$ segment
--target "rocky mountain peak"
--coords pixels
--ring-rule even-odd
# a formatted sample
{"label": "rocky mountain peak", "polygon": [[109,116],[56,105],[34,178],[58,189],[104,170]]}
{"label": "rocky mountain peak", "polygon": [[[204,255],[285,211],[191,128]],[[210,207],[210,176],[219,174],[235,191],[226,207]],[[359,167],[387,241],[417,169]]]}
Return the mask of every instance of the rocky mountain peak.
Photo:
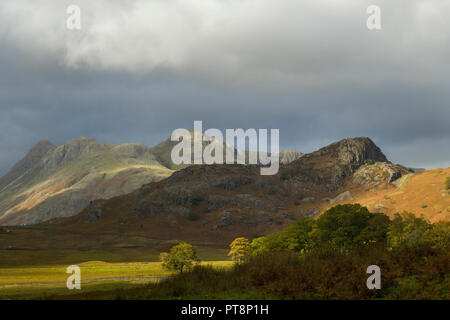
{"label": "rocky mountain peak", "polygon": [[32,166],[34,163],[40,159],[51,150],[55,148],[55,147],[50,141],[46,140],[41,140],[35,144],[29,151],[22,160],[18,163],[16,164],[19,165],[22,161],[22,165],[26,163],[27,163]]}
{"label": "rocky mountain peak", "polygon": [[55,147],[49,140],[43,139],[42,139],[35,144],[30,151],[31,152],[39,150],[47,150],[47,151]]}
{"label": "rocky mountain peak", "polygon": [[56,147],[48,140],[41,140],[36,144],[35,144],[21,160],[15,164],[11,170],[7,174],[0,178],[0,193],[11,183],[29,171],[48,153]]}
{"label": "rocky mountain peak", "polygon": [[389,162],[385,155],[377,145],[368,137],[359,137],[355,138],[347,138],[331,144],[317,151],[320,156],[331,156],[344,165],[354,165],[371,164],[377,162]]}
{"label": "rocky mountain peak", "polygon": [[343,184],[345,179],[350,176],[363,165],[370,165],[378,162],[385,163],[390,163],[378,146],[369,138],[365,137],[358,137],[356,138],[348,138],[338,141],[309,154],[304,155],[282,170],[281,176],[286,179],[293,178],[306,185],[322,185],[329,191],[334,191],[339,189]]}
{"label": "rocky mountain peak", "polygon": [[35,144],[21,160],[14,165],[10,172],[0,179],[0,187],[4,186],[23,174],[28,170],[34,167],[47,153],[55,148],[55,147],[50,141],[46,140],[41,140]]}

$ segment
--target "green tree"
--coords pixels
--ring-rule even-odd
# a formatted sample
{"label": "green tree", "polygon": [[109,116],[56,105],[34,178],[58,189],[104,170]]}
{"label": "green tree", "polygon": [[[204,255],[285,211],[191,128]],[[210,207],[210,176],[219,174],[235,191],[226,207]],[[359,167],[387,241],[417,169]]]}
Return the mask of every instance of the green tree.
{"label": "green tree", "polygon": [[275,252],[287,250],[287,246],[285,242],[284,244],[280,238],[281,234],[280,232],[275,232],[265,237],[255,238],[251,243],[251,255],[257,255],[270,252]]}
{"label": "green tree", "polygon": [[355,237],[354,242],[357,245],[380,244],[385,246],[387,243],[387,233],[389,229],[391,222],[388,216],[382,213],[371,213],[372,217],[368,220],[366,225],[361,231],[358,236]]}
{"label": "green tree", "polygon": [[445,186],[447,190],[450,190],[450,177],[447,177],[445,182]]}
{"label": "green tree", "polygon": [[416,246],[424,242],[424,235],[427,230],[431,229],[431,224],[426,221],[423,217],[417,217],[412,213],[408,212],[404,212],[401,214],[396,213],[389,228],[388,235],[388,244],[390,248],[401,246],[405,246],[410,247]]}
{"label": "green tree", "polygon": [[311,237],[311,233],[313,229],[315,224],[315,220],[311,218],[303,218],[298,220],[292,225],[288,227],[282,232],[280,233],[279,238],[280,243],[284,244],[283,248],[290,250],[301,252],[307,251],[314,246],[313,241]]}
{"label": "green tree", "polygon": [[246,260],[250,256],[251,252],[251,244],[249,240],[243,237],[239,237],[234,240],[230,245],[230,250],[228,254],[228,256],[232,257],[233,261],[240,263]]}
{"label": "green tree", "polygon": [[387,227],[389,223],[388,218],[383,215],[370,213],[367,208],[357,204],[346,204],[344,205],[338,205],[329,209],[318,218],[315,227],[311,233],[312,239],[316,245],[324,245],[336,248],[343,249],[350,248],[354,246],[363,245],[380,242],[386,239]]}
{"label": "green tree", "polygon": [[251,243],[251,254],[254,255],[258,255],[269,252],[267,244],[268,242],[268,238],[266,237],[259,237],[254,239],[253,239]]}
{"label": "green tree", "polygon": [[197,255],[195,248],[191,245],[185,242],[181,242],[175,246],[170,249],[169,253],[161,253],[160,257],[162,262],[162,267],[167,270],[176,271],[182,273],[186,269],[191,269],[194,264],[201,262]]}

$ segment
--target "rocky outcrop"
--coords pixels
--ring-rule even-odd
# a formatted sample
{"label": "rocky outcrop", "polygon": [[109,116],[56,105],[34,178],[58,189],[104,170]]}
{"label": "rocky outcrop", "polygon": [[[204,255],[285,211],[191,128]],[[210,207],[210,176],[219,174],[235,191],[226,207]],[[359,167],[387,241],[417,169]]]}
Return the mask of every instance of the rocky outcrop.
{"label": "rocky outcrop", "polygon": [[332,204],[341,202],[346,201],[351,201],[354,199],[349,191],[345,191],[334,198],[328,201]]}
{"label": "rocky outcrop", "polygon": [[377,212],[382,212],[390,209],[389,208],[389,207],[382,204],[377,204],[374,206],[374,210]]}
{"label": "rocky outcrop", "polygon": [[291,180],[296,181],[299,185],[314,186],[321,186],[328,191],[337,191],[343,184],[345,180],[351,176],[363,165],[370,165],[379,162],[384,162],[389,163],[386,157],[378,147],[369,138],[361,137],[360,138],[346,139],[339,141],[312,153],[304,155],[281,170],[280,177],[284,180]]}
{"label": "rocky outcrop", "polygon": [[220,213],[217,218],[218,222],[217,227],[216,225],[215,229],[218,229],[231,226],[232,224],[233,226],[233,212],[229,211],[224,211]]}
{"label": "rocky outcrop", "polygon": [[353,175],[352,182],[356,184],[368,186],[376,186],[385,183],[392,183],[397,180],[403,176],[413,172],[408,169],[402,166],[396,165],[390,163],[382,162],[376,162],[375,164],[365,165],[360,167]]}
{"label": "rocky outcrop", "polygon": [[320,212],[320,210],[316,208],[312,208],[310,209],[305,212],[304,212],[303,216],[305,217],[312,218],[316,217]]}

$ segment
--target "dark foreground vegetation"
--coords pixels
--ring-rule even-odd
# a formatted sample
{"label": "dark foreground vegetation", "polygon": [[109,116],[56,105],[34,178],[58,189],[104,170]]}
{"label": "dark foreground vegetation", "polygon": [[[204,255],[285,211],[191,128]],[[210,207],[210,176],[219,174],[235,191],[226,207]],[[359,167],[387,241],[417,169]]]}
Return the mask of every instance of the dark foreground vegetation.
{"label": "dark foreground vegetation", "polygon": [[[450,287],[450,222],[440,222],[432,225],[423,219],[407,213],[398,215],[392,220],[380,213],[371,213],[365,208],[358,205],[345,205],[332,208],[320,216],[317,220],[303,218],[283,231],[250,242],[243,238],[233,242],[231,251],[236,262],[232,269],[219,269],[206,266],[194,266],[190,271],[178,274],[159,283],[128,289],[81,294],[76,298],[123,299],[449,299]],[[366,268],[371,265],[378,265],[381,271],[381,289],[368,289],[366,282],[369,275]]]}

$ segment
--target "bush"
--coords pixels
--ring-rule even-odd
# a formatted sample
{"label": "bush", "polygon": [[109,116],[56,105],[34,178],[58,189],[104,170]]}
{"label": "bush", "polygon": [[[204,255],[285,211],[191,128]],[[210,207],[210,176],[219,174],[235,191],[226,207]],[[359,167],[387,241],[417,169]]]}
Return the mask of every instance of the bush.
{"label": "bush", "polygon": [[[235,265],[231,270],[219,270],[206,266],[194,267],[191,272],[176,275],[158,284],[151,285],[146,290],[147,294],[145,298],[158,299],[176,298],[191,299],[255,298],[280,299],[449,299],[450,285],[450,251],[438,248],[433,248],[427,244],[415,247],[398,247],[392,250],[377,246],[354,248],[344,251],[328,247],[320,247],[312,249],[303,255],[299,255],[292,251],[268,253],[253,256],[244,263]],[[374,264],[380,266],[382,273],[382,290],[369,290],[366,285],[368,275],[366,271],[368,266]]]}

